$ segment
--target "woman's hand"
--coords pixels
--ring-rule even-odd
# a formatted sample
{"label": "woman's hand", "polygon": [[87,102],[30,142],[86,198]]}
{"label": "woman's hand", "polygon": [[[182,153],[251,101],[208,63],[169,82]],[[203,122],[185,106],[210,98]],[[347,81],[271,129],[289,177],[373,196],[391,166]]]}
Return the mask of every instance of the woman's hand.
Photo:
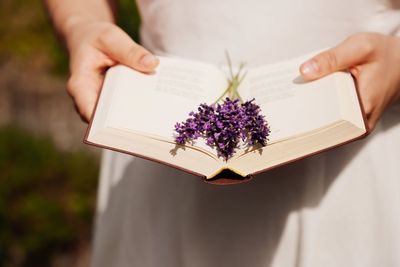
{"label": "woman's hand", "polygon": [[115,64],[120,63],[142,72],[151,72],[158,64],[158,59],[141,46],[137,44],[121,29],[111,22],[85,21],[79,21],[69,26],[66,41],[70,56],[70,78],[68,82],[68,92],[74,100],[77,109],[83,120],[87,122],[91,117],[99,91],[103,82],[105,70]]}
{"label": "woman's hand", "polygon": [[356,84],[359,89],[362,103],[365,110],[370,128],[373,129],[384,111],[390,104],[399,98],[400,94],[400,38],[376,33],[360,33],[351,36],[339,45],[326,51],[322,52],[300,66],[300,71],[304,79],[309,80],[314,80],[340,70],[348,70],[352,73],[356,80]]}

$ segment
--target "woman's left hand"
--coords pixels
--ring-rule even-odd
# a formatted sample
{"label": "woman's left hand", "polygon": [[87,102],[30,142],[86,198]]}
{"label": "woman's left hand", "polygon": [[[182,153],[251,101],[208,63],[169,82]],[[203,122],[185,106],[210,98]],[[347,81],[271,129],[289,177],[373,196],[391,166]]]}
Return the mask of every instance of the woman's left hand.
{"label": "woman's left hand", "polygon": [[384,111],[390,104],[398,99],[400,95],[400,38],[376,33],[360,33],[351,36],[337,46],[321,53],[304,63],[300,67],[300,72],[305,80],[315,80],[336,71],[345,70],[349,70],[355,78],[360,94],[361,100],[365,110],[370,128],[373,129]]}

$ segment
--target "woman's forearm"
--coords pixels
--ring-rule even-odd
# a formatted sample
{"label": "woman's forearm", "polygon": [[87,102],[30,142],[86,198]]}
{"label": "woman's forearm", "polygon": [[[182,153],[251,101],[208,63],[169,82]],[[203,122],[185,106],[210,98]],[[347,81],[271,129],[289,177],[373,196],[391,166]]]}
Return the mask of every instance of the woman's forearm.
{"label": "woman's forearm", "polygon": [[75,26],[82,22],[89,21],[93,21],[114,22],[115,14],[115,4],[113,0],[69,0],[65,1],[55,0],[44,0],[45,3],[56,30],[61,37],[68,43],[68,37]]}

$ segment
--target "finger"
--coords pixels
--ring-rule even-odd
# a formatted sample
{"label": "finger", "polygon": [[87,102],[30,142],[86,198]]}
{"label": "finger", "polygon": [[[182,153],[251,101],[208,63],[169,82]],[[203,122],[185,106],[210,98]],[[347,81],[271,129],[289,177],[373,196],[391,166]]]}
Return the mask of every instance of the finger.
{"label": "finger", "polygon": [[101,46],[100,49],[105,53],[109,55],[112,59],[117,61],[122,64],[143,72],[151,72],[157,66],[159,62],[158,58],[153,55],[147,50],[141,46],[135,43],[124,31],[117,27],[113,27],[108,30],[100,36],[100,42]]}
{"label": "finger", "polygon": [[86,73],[78,74],[76,73],[72,75],[68,82],[68,92],[74,100],[76,108],[78,111],[82,119],[86,122],[90,120],[97,100],[99,88],[100,88],[102,79],[100,74],[92,73],[88,72]]}
{"label": "finger", "polygon": [[90,119],[104,79],[105,70],[117,63],[100,52],[89,47],[83,47],[77,50],[71,55],[70,66],[70,71],[71,75],[67,85],[67,91],[74,100],[75,107],[84,122],[88,122]]}
{"label": "finger", "polygon": [[368,122],[369,130],[371,130],[372,131],[375,127],[380,117],[380,116],[379,112],[372,112],[368,118]]}
{"label": "finger", "polygon": [[376,79],[380,66],[376,66],[369,64],[371,65],[363,65],[360,67],[350,69],[351,73],[353,74],[356,79],[356,84],[359,90],[360,98],[367,120],[370,130],[373,130],[381,115],[386,105],[385,102],[386,101],[381,89],[384,84]]}
{"label": "finger", "polygon": [[366,62],[374,49],[374,38],[366,34],[360,34],[350,37],[335,47],[320,53],[300,66],[300,72],[305,80],[312,80],[320,78],[336,71],[345,70],[349,68]]}

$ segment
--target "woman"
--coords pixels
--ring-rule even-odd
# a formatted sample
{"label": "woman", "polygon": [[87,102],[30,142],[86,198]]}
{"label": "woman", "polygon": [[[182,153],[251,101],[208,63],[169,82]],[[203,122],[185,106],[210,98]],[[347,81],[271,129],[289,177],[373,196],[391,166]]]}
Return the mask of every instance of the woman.
{"label": "woman", "polygon": [[317,79],[334,71],[348,69],[354,75],[373,133],[366,139],[317,156],[264,173],[249,183],[224,187],[209,185],[184,173],[147,161],[111,152],[105,152],[102,165],[93,261],[92,266],[172,266],[400,266],[400,189],[399,185],[400,169],[398,161],[400,154],[400,108],[397,100],[400,93],[400,40],[399,35],[400,17],[400,2],[395,0],[277,1],[250,0],[246,1],[215,1],[143,0],[138,2],[142,17],[142,32],[143,47],[137,44],[115,25],[111,1],[46,0],[58,31],[65,40],[71,57],[68,91],[73,98],[81,116],[86,120],[90,118],[103,78],[104,70],[118,62],[144,72],[151,72],[159,64],[156,55],[170,54],[215,63],[224,62],[224,49],[230,51],[231,56],[252,66],[270,63],[300,55],[326,47],[332,47],[299,66],[301,73],[306,80]]}

